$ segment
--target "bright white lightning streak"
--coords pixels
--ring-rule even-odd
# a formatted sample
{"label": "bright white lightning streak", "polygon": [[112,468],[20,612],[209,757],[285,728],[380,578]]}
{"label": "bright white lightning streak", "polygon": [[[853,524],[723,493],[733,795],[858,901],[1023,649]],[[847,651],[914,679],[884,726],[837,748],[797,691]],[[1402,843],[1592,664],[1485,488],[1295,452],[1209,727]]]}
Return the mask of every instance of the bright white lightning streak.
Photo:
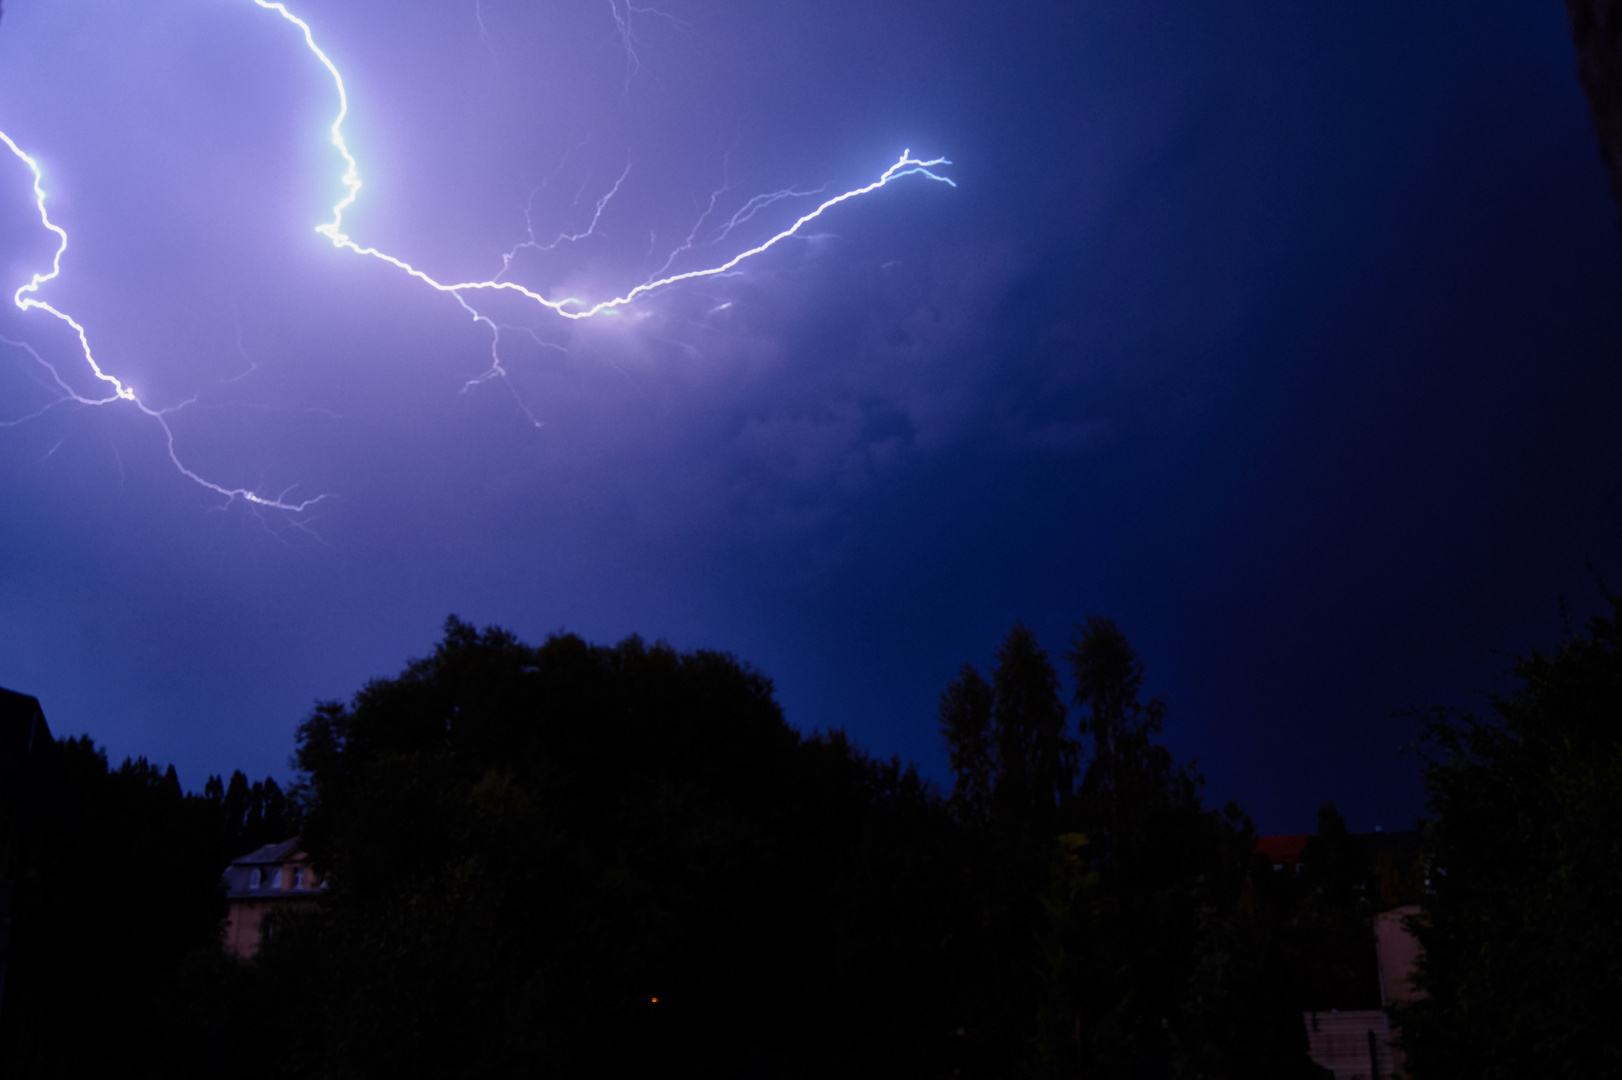
{"label": "bright white lightning streak", "polygon": [[[337,247],[384,261],[436,290],[452,294],[467,308],[464,291],[511,291],[568,319],[578,320],[616,311],[646,294],[685,281],[724,274],[799,233],[808,224],[841,203],[872,192],[902,178],[916,174],[955,187],[954,181],[931,170],[951,162],[946,158],[918,159],[906,151],[873,182],[827,199],[794,221],[787,229],[715,266],[672,274],[641,283],[620,296],[590,304],[576,298],[550,299],[518,283],[498,280],[445,284],[405,261],[372,247],[358,244],[343,231],[343,212],[356,201],[361,185],[358,162],[349,149],[342,130],[349,109],[345,83],[333,60],[316,44],[311,27],[278,0],[252,0],[258,7],[276,12],[300,31],[308,48],[332,77],[339,100],[339,110],[329,129],[331,143],[346,164],[341,181],[347,191],[333,208],[332,220],[315,227]],[[474,319],[488,321],[474,311]]]}
{"label": "bright white lightning streak", "polygon": [[[590,304],[576,298],[550,299],[518,283],[498,280],[445,284],[401,259],[371,247],[358,244],[343,231],[343,213],[356,201],[361,185],[358,162],[346,145],[342,127],[349,108],[345,83],[337,67],[315,41],[311,27],[277,0],[252,0],[260,8],[276,12],[300,31],[310,52],[332,76],[340,105],[330,128],[331,142],[346,164],[341,180],[346,193],[333,207],[331,220],[315,227],[336,246],[386,262],[440,292],[450,294],[476,321],[488,324],[494,335],[491,370],[470,384],[504,373],[498,356],[501,326],[471,307],[462,293],[481,291],[511,291],[567,319],[580,320],[614,312],[642,296],[682,282],[724,274],[796,235],[807,225],[841,203],[872,192],[895,180],[916,174],[955,187],[953,180],[931,170],[951,162],[946,158],[918,159],[906,151],[873,182],[827,199],[770,238],[717,265],[649,279],[620,296]],[[59,276],[69,235],[48,216],[41,166],[1,130],[0,140],[31,172],[36,206],[42,225],[59,239],[49,273],[35,273],[14,295],[14,304],[23,312],[40,309],[68,326],[78,338],[83,357],[96,379],[110,387],[109,397],[86,397],[69,387],[55,367],[28,345],[6,341],[27,350],[46,369],[63,396],[24,420],[32,418],[64,401],[100,406],[126,400],[158,423],[165,435],[167,453],[176,469],[195,483],[232,501],[239,499],[260,507],[300,513],[322,501],[325,495],[296,502],[287,501],[286,492],[276,497],[263,496],[250,489],[220,486],[193,471],[180,460],[166,415],[187,404],[159,410],[143,402],[132,388],[103,369],[96,358],[84,325],[38,296],[40,287]],[[767,205],[786,197],[810,194],[786,190],[750,200],[710,242],[716,242]],[[562,236],[551,245],[592,235],[609,201],[625,180],[625,174],[598,203],[591,226],[580,236]],[[676,255],[690,249],[704,220],[713,209],[714,199],[686,243],[676,250],[658,273],[669,268]],[[627,21],[610,0],[617,22],[628,33]],[[638,10],[627,3],[627,14]]]}
{"label": "bright white lightning streak", "polygon": [[165,435],[167,453],[175,468],[193,482],[230,500],[240,499],[257,506],[296,513],[303,512],[324,499],[324,495],[297,502],[285,501],[286,493],[279,497],[262,496],[247,488],[229,488],[210,481],[183,465],[176,451],[174,434],[165,416],[176,409],[156,409],[141,401],[132,387],[102,369],[93,352],[86,328],[74,318],[38,297],[40,288],[60,275],[62,259],[68,247],[68,233],[48,217],[41,166],[5,132],[0,131],[0,141],[31,171],[35,204],[42,226],[57,237],[58,243],[49,273],[36,273],[14,293],[13,303],[23,312],[37,309],[52,316],[72,329],[78,339],[85,360],[96,378],[111,388],[111,395],[101,398],[85,397],[68,386],[54,366],[45,360],[31,347],[20,343],[6,342],[23,348],[50,371],[53,381],[65,396],[26,418],[30,419],[62,402],[71,401],[85,405],[107,405],[121,400],[129,402],[158,423]]}

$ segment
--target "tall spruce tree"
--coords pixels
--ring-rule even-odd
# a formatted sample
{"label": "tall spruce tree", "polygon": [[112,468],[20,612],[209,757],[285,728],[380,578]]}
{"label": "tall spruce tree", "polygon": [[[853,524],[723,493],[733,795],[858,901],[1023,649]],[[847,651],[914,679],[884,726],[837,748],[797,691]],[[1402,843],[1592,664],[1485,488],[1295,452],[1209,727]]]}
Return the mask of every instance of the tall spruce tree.
{"label": "tall spruce tree", "polygon": [[1067,720],[1055,670],[1030,628],[1015,622],[999,649],[989,683],[972,665],[965,665],[940,700],[940,723],[955,777],[953,803],[961,819],[969,823],[992,823],[1004,832],[1029,833],[1049,842],[1060,811],[1068,805],[1075,786],[1078,765],[1076,743],[1066,730]]}
{"label": "tall spruce tree", "polygon": [[1092,740],[1092,753],[1082,784],[1098,849],[1107,860],[1143,848],[1153,816],[1162,809],[1198,809],[1198,780],[1192,769],[1178,767],[1168,749],[1158,742],[1167,709],[1162,698],[1140,701],[1144,667],[1134,647],[1115,623],[1104,616],[1090,616],[1076,630],[1066,656],[1072,666],[1081,732]]}
{"label": "tall spruce tree", "polygon": [[1052,833],[1056,813],[1068,802],[1074,785],[1077,762],[1075,745],[1066,732],[1066,712],[1060,696],[1056,672],[1032,631],[1022,623],[1014,623],[997,654],[997,663],[992,680],[994,737],[999,767],[993,791],[993,805],[1007,823]]}
{"label": "tall spruce tree", "polygon": [[951,800],[954,812],[965,823],[982,825],[990,820],[996,756],[992,736],[994,694],[991,686],[971,664],[964,664],[959,674],[942,695],[940,706],[941,730],[948,748],[949,763],[955,777]]}

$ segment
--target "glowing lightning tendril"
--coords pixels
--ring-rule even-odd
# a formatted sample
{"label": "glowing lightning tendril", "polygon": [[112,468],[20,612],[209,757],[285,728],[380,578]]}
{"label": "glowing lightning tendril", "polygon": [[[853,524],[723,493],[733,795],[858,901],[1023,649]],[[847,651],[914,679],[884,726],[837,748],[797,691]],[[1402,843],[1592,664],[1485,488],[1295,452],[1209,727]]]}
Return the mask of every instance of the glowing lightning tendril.
{"label": "glowing lightning tendril", "polygon": [[277,0],[252,0],[257,6],[277,13],[300,30],[310,51],[332,76],[339,99],[339,112],[330,127],[331,143],[347,165],[341,181],[347,192],[334,207],[332,220],[315,228],[336,246],[389,263],[439,291],[457,294],[465,291],[494,290],[514,292],[568,319],[585,319],[626,306],[641,295],[681,282],[723,274],[790,238],[834,206],[873,191],[903,177],[918,174],[955,187],[953,181],[930,170],[951,162],[944,158],[925,160],[913,158],[908,150],[874,182],[827,199],[774,236],[716,266],[674,274],[642,283],[620,296],[589,305],[576,298],[551,300],[515,282],[493,280],[444,284],[406,262],[373,248],[359,245],[343,232],[343,212],[356,201],[361,184],[358,163],[348,148],[341,128],[349,110],[346,88],[336,65],[316,43],[310,26]]}
{"label": "glowing lightning tendril", "polygon": [[[355,242],[343,229],[343,214],[356,201],[361,185],[358,162],[347,146],[342,127],[350,108],[343,77],[329,56],[317,45],[311,27],[278,0],[252,0],[259,7],[276,13],[299,30],[309,51],[331,76],[338,96],[338,111],[330,127],[330,141],[346,165],[341,180],[345,193],[333,207],[331,219],[315,228],[336,247],[381,260],[440,292],[450,294],[475,320],[488,325],[494,335],[491,369],[468,385],[505,373],[500,364],[499,348],[502,326],[470,306],[464,293],[484,291],[513,292],[571,321],[612,313],[645,295],[682,282],[725,274],[795,235],[833,207],[914,174],[955,187],[954,181],[931,170],[950,163],[946,158],[918,159],[906,151],[873,182],[827,199],[766,240],[714,266],[661,276],[681,253],[692,249],[705,219],[714,211],[715,195],[686,242],[675,250],[653,277],[616,297],[590,304],[577,298],[550,299],[516,282],[501,280],[519,247],[540,247],[532,238],[504,256],[502,272],[491,280],[445,284],[400,258]],[[207,480],[185,466],[176,454],[173,433],[165,416],[175,409],[155,409],[143,402],[131,387],[102,369],[92,351],[85,327],[38,296],[41,286],[58,276],[68,243],[67,233],[48,218],[41,166],[2,131],[0,139],[31,171],[36,205],[42,225],[59,239],[50,273],[36,273],[13,297],[19,310],[41,309],[70,327],[77,336],[85,359],[95,377],[112,389],[105,398],[84,397],[69,387],[51,365],[29,346],[0,339],[24,349],[49,370],[54,384],[66,395],[39,412],[69,400],[86,405],[103,405],[126,400],[159,423],[165,433],[169,457],[181,474],[230,500],[241,499],[257,506],[299,513],[321,501],[326,495],[296,502],[264,496],[245,488],[228,488]],[[789,190],[753,198],[720,229],[713,243],[778,199],[816,194]],[[590,235],[625,178],[624,174],[599,202],[590,228],[578,235],[563,235],[542,250]],[[615,17],[625,31],[625,21],[616,5]]]}
{"label": "glowing lightning tendril", "polygon": [[68,246],[68,233],[50,219],[46,207],[42,170],[36,160],[21,149],[9,135],[0,130],[0,140],[31,171],[35,203],[42,225],[57,237],[58,244],[49,273],[35,273],[14,295],[14,304],[24,312],[34,309],[42,310],[70,327],[78,338],[83,355],[95,377],[112,388],[110,396],[99,398],[86,397],[71,389],[52,365],[47,362],[31,347],[5,339],[9,343],[23,348],[51,372],[52,380],[65,395],[38,412],[66,401],[87,405],[106,405],[120,400],[127,401],[158,422],[164,433],[168,455],[174,465],[183,475],[205,488],[231,500],[241,499],[257,506],[297,513],[303,512],[327,496],[320,496],[297,502],[287,502],[285,491],[281,497],[263,496],[247,488],[229,488],[210,481],[185,466],[177,455],[173,432],[165,416],[176,409],[155,409],[142,401],[131,387],[104,371],[94,356],[85,327],[75,319],[37,296],[41,286],[59,276],[63,256]]}

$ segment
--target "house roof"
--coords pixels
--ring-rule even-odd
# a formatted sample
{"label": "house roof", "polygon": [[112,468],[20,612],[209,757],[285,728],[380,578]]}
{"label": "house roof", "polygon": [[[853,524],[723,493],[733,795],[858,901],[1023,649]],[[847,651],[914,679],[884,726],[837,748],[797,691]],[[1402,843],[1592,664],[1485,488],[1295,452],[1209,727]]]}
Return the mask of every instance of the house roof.
{"label": "house roof", "polygon": [[[263,846],[232,862],[222,875],[228,900],[263,899],[281,902],[315,901],[319,887],[307,873],[297,875],[281,873],[282,868],[304,866],[305,854],[299,847],[299,837]],[[252,885],[256,873],[259,877],[257,888]],[[294,880],[302,882],[295,886]]]}
{"label": "house roof", "polygon": [[246,867],[278,865],[301,860],[304,854],[299,849],[300,838],[296,836],[284,841],[265,845],[231,862],[232,867],[242,866]]}
{"label": "house roof", "polygon": [[1307,835],[1275,835],[1258,837],[1254,850],[1258,853],[1266,855],[1275,863],[1289,862],[1298,860],[1309,838]]}
{"label": "house roof", "polygon": [[[1371,856],[1385,853],[1401,858],[1417,858],[1421,847],[1421,835],[1416,831],[1378,831],[1371,833],[1352,834]],[[1258,837],[1253,851],[1267,856],[1276,864],[1299,860],[1311,835],[1275,835]]]}
{"label": "house roof", "polygon": [[[38,700],[32,697],[0,688],[0,738],[3,738],[6,750],[19,758],[27,756],[44,723]],[[48,735],[48,728],[43,731]]]}
{"label": "house roof", "polygon": [[33,697],[0,688],[0,814],[22,813],[30,822],[62,815],[65,809],[65,793],[60,772],[59,752],[37,700]]}

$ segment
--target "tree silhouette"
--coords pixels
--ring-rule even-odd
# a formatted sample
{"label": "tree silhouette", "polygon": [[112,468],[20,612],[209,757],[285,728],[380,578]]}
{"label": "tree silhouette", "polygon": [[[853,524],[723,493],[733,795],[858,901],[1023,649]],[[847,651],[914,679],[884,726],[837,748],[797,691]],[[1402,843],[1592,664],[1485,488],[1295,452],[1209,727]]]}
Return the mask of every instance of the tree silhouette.
{"label": "tree silhouette", "polygon": [[1074,791],[1077,771],[1076,745],[1066,730],[1066,712],[1060,696],[1056,673],[1032,631],[1022,623],[1015,623],[1002,643],[989,683],[973,666],[965,664],[940,701],[940,725],[955,778],[952,802],[962,821],[973,824],[993,823],[1003,831],[1049,835]]}
{"label": "tree silhouette", "polygon": [[940,706],[941,730],[947,745],[950,766],[955,777],[951,801],[959,820],[978,825],[988,823],[991,811],[993,787],[997,772],[992,730],[994,695],[992,688],[971,664],[964,664],[958,676],[942,695]]}
{"label": "tree silhouette", "polygon": [[1416,982],[1430,997],[1399,1012],[1414,1077],[1602,1076],[1622,1072],[1622,1048],[1611,1004],[1622,990],[1622,774],[1622,597],[1607,595],[1610,611],[1551,651],[1534,650],[1514,664],[1517,686],[1491,700],[1491,718],[1437,711],[1425,732],[1431,755],[1423,771],[1434,819],[1428,830],[1429,886],[1413,928],[1424,948]]}
{"label": "tree silhouette", "polygon": [[272,777],[250,784],[242,771],[236,770],[227,785],[217,775],[206,780],[203,796],[218,814],[221,861],[223,865],[264,845],[286,840],[297,834],[302,822],[302,815],[297,803],[291,800]]}
{"label": "tree silhouette", "polygon": [[1143,664],[1118,625],[1097,615],[1078,626],[1068,652],[1084,743],[1068,730],[1056,674],[1029,627],[1016,623],[1001,645],[989,680],[967,664],[940,699],[941,726],[956,779],[952,805],[963,834],[964,887],[979,918],[966,929],[962,976],[985,990],[965,1013],[985,1076],[1308,1076],[1311,1066],[1287,968],[1288,940],[1254,903],[1253,828],[1235,803],[1216,813],[1202,807],[1194,767],[1178,765],[1160,739],[1167,706],[1159,699],[1142,700]]}
{"label": "tree silhouette", "polygon": [[1082,784],[1100,852],[1106,859],[1143,846],[1150,817],[1161,809],[1189,809],[1198,806],[1198,782],[1191,770],[1178,768],[1168,750],[1158,742],[1167,709],[1161,698],[1140,702],[1144,667],[1135,649],[1112,619],[1091,615],[1077,628],[1066,655],[1073,672],[1081,732],[1092,740],[1092,753]]}
{"label": "tree silhouette", "polygon": [[103,1076],[160,1077],[183,1075],[206,1064],[207,1039],[193,1005],[189,980],[219,954],[219,929],[224,910],[212,807],[201,797],[184,794],[173,766],[160,767],[138,757],[110,769],[104,752],[86,736],[58,741],[62,811],[41,838],[39,858],[17,897],[17,925],[26,930],[14,940],[12,977],[29,991],[25,997],[8,998],[7,1037],[0,1049],[0,1074],[9,1077]]}
{"label": "tree silhouette", "polygon": [[1015,622],[999,650],[992,682],[994,699],[993,718],[999,770],[993,793],[994,805],[1010,823],[1031,823],[1031,827],[1052,829],[1057,811],[1067,803],[1074,786],[1077,763],[1075,745],[1065,731],[1066,718],[1054,669],[1028,626]]}
{"label": "tree silhouette", "polygon": [[926,1068],[944,1052],[952,1014],[950,818],[912,768],[869,760],[838,733],[806,739],[785,724],[767,677],[727,655],[628,640],[609,648],[560,634],[533,648],[495,627],[481,631],[451,619],[436,650],[394,678],[370,683],[349,703],[318,706],[298,732],[307,850],[330,884],[323,914],[285,926],[261,953],[261,995],[298,1001],[262,1024],[257,1043],[286,1041],[317,1075],[478,1076],[527,1074],[540,1061],[552,1075],[868,1075]]}

